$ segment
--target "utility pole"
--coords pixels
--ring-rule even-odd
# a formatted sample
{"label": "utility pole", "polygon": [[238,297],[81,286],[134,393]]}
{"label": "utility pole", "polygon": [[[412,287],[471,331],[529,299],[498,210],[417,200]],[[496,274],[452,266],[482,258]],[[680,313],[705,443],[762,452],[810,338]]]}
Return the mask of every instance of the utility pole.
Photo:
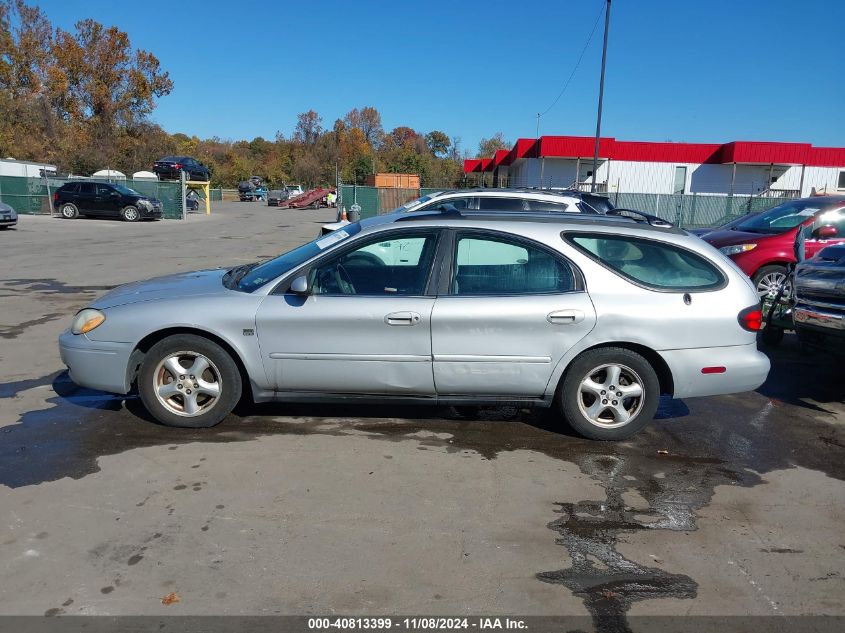
{"label": "utility pole", "polygon": [[538,140],[539,138],[540,120],[541,114],[537,113],[536,137]]}
{"label": "utility pole", "polygon": [[611,0],[607,0],[605,15],[605,24],[602,57],[600,83],[598,105],[597,122],[593,162],[593,168],[591,188],[591,192],[595,192],[597,175],[602,111],[603,95],[605,75],[607,47],[611,5]]}

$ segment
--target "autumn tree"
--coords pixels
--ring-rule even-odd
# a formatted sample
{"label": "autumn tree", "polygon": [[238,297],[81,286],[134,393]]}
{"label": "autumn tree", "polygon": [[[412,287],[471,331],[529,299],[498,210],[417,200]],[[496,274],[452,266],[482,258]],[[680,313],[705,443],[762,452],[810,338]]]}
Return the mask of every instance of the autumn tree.
{"label": "autumn tree", "polygon": [[491,138],[482,138],[479,144],[478,153],[478,157],[492,157],[497,150],[510,149],[513,145],[504,139],[502,132],[496,132]]}
{"label": "autumn tree", "polygon": [[322,118],[312,109],[297,116],[297,122],[294,130],[293,139],[297,142],[306,145],[314,145],[322,133]]}
{"label": "autumn tree", "polygon": [[435,130],[425,134],[425,141],[430,152],[435,156],[444,156],[448,151],[451,144],[450,137],[443,132]]}
{"label": "autumn tree", "polygon": [[366,106],[359,110],[355,108],[346,114],[343,122],[347,128],[360,130],[367,144],[374,148],[378,147],[381,141],[384,131],[382,125],[380,113],[373,107]]}

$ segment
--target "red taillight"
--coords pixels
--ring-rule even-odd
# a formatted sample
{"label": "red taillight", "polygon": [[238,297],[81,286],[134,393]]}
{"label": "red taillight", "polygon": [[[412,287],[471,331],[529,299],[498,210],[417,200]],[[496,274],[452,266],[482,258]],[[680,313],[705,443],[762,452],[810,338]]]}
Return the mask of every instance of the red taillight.
{"label": "red taillight", "polygon": [[705,367],[701,369],[701,374],[718,374],[727,372],[725,366],[713,366],[711,367]]}
{"label": "red taillight", "polygon": [[53,197],[53,199],[54,203],[58,203],[59,195],[58,197],[58,192],[54,192]]}
{"label": "red taillight", "polygon": [[741,311],[738,316],[738,322],[742,328],[748,331],[755,332],[762,329],[763,321],[763,314],[759,305],[751,306]]}
{"label": "red taillight", "polygon": [[177,163],[173,165],[176,169],[180,169],[182,168],[182,164]]}

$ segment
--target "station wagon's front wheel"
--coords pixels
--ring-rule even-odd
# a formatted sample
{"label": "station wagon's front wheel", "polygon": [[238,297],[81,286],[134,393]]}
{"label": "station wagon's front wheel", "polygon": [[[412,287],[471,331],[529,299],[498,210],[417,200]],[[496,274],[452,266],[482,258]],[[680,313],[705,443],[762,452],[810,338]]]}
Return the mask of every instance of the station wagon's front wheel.
{"label": "station wagon's front wheel", "polygon": [[197,335],[182,334],[168,337],[155,344],[145,355],[138,375],[138,391],[144,406],[159,422],[169,426],[197,428],[215,426],[229,414],[240,399],[242,388],[241,377],[235,362],[225,350],[212,341]]}
{"label": "station wagon's front wheel", "polygon": [[558,392],[558,403],[566,420],[575,431],[587,438],[601,440],[620,440],[628,438],[647,425],[653,417],[658,405],[660,392],[659,380],[654,370],[645,358],[633,351],[623,348],[601,348],[588,351],[575,359],[568,370]]}

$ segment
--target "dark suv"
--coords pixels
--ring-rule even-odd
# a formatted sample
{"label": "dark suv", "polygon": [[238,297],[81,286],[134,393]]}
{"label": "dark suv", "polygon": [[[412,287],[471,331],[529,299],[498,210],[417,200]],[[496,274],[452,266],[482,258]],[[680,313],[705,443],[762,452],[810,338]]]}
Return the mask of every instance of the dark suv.
{"label": "dark suv", "polygon": [[159,200],[147,197],[122,185],[96,182],[69,182],[57,189],[53,195],[54,208],[63,218],[72,219],[82,216],[90,216],[120,218],[126,221],[137,221],[141,219],[160,219],[162,214],[162,206]]}
{"label": "dark suv", "polygon": [[187,156],[168,156],[156,161],[153,166],[153,171],[161,180],[179,180],[183,171],[187,180],[202,181],[210,181],[210,169],[195,159]]}

